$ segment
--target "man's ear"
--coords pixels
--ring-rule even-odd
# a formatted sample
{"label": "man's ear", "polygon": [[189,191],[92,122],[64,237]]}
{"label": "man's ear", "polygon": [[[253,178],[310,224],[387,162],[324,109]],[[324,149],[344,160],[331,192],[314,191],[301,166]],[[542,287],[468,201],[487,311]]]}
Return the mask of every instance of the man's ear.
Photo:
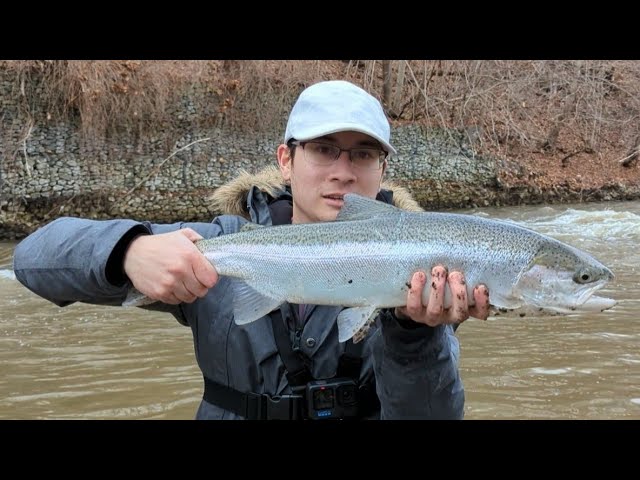
{"label": "man's ear", "polygon": [[281,144],[277,149],[277,157],[278,163],[281,173],[283,180],[288,183],[291,177],[292,161],[291,153],[289,147],[285,144]]}

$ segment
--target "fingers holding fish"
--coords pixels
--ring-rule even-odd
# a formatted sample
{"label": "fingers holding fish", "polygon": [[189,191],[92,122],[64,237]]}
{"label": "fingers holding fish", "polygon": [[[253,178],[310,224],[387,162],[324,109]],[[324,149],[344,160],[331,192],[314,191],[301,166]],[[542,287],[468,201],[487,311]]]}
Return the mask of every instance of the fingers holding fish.
{"label": "fingers holding fish", "polygon": [[405,307],[401,309],[401,314],[406,316],[416,321],[419,319],[424,317],[426,309],[422,302],[422,293],[426,283],[426,276],[424,272],[415,272],[412,277],[409,290],[407,296],[407,302]]}
{"label": "fingers holding fish", "polygon": [[194,252],[192,260],[192,266],[193,278],[195,281],[193,287],[189,289],[197,296],[201,298],[205,296],[208,290],[216,284],[218,280],[218,274],[214,267],[200,251]]}
{"label": "fingers holding fish", "polygon": [[478,285],[473,289],[474,305],[469,308],[469,314],[470,316],[478,319],[485,320],[488,318],[489,314],[490,305],[488,288],[484,285]]}
{"label": "fingers holding fish", "polygon": [[[415,272],[412,277],[406,306],[397,310],[400,315],[406,316],[419,323],[423,323],[433,327],[443,324],[450,324],[461,323],[473,315],[485,319],[489,312],[488,291],[484,285],[474,289],[475,306],[469,307],[468,302],[465,277],[461,272],[455,271],[448,274],[447,269],[441,265],[436,265],[431,272],[431,283],[427,286],[427,278],[424,272]],[[451,305],[445,309],[445,294],[448,283],[451,294]],[[425,306],[422,299],[426,297],[423,290],[428,287],[428,301]]]}
{"label": "fingers holding fish", "polygon": [[163,290],[161,294],[168,297],[172,300],[178,301],[165,303],[192,303],[198,298],[203,298],[207,293],[211,285],[204,285],[200,279],[203,275],[207,277],[207,282],[210,282],[210,272],[203,272],[203,268],[200,264],[204,262],[212,269],[214,268],[198,250],[194,252],[187,252],[183,257],[178,259],[173,267],[169,269],[169,274]]}
{"label": "fingers holding fish", "polygon": [[136,289],[152,299],[171,304],[177,304],[183,302],[191,303],[197,298],[206,295],[207,290],[215,284],[218,278],[217,273],[215,269],[193,242],[203,238],[196,232],[188,228],[169,233],[152,235],[141,235],[132,241],[125,255],[123,266],[126,273]]}
{"label": "fingers holding fish", "polygon": [[[466,320],[469,316],[467,300],[466,285],[463,274],[456,271],[449,273],[446,268],[441,265],[436,265],[431,272],[431,280],[428,304],[424,306],[425,314],[422,323],[432,326],[444,324],[460,323]],[[445,309],[445,295],[448,283],[452,296],[451,306]]]}
{"label": "fingers holding fish", "polygon": [[186,275],[183,280],[181,285],[177,285],[174,293],[178,299],[185,303],[192,303],[198,298],[203,298],[208,293],[208,288],[199,281],[194,272],[193,275]]}
{"label": "fingers holding fish", "polygon": [[196,300],[197,296],[191,291],[189,289],[186,285],[186,283],[182,283],[175,286],[173,290],[170,295],[172,295],[179,301],[175,303],[191,303]]}
{"label": "fingers holding fish", "polygon": [[447,273],[445,268],[441,266],[437,266],[432,269],[431,276],[431,283],[428,287],[430,290],[428,304],[423,304],[423,296],[424,290],[427,286],[427,278],[424,272],[420,271],[414,273],[411,279],[407,296],[406,306],[396,308],[396,316],[407,317],[416,322],[425,324],[433,327],[446,322],[448,313],[444,308],[444,295],[447,277]]}
{"label": "fingers holding fish", "polygon": [[443,323],[440,319],[444,311],[444,299],[447,275],[447,270],[442,266],[439,265],[432,268],[430,289],[428,304],[426,306],[426,316],[427,324],[433,326]]}
{"label": "fingers holding fish", "polygon": [[461,323],[469,318],[469,311],[466,287],[466,282],[462,273],[458,271],[453,271],[448,276],[448,281],[451,292],[452,298],[451,306],[448,310],[446,317],[448,317],[444,323]]}
{"label": "fingers holding fish", "polygon": [[[199,258],[191,265],[193,274],[186,277],[184,283],[185,287],[194,297],[192,301],[196,299],[205,297],[209,289],[214,286],[217,281],[217,274],[211,264],[206,259],[203,255],[198,255]],[[213,271],[213,276],[210,271],[203,269],[202,262],[206,263]]]}
{"label": "fingers holding fish", "polygon": [[167,304],[175,305],[184,302],[190,303],[195,300],[196,297],[188,289],[185,285],[184,280],[173,273],[164,272],[158,279],[154,287],[148,294],[148,296]]}

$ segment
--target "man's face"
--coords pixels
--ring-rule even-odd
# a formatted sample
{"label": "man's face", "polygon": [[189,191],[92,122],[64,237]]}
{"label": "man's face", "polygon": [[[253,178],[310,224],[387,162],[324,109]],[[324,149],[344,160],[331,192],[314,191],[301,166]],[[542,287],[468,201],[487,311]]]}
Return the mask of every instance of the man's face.
{"label": "man's face", "polygon": [[[278,147],[278,160],[283,179],[290,182],[293,198],[293,223],[308,223],[334,220],[343,204],[342,196],[347,193],[355,193],[372,198],[377,196],[386,163],[379,169],[365,168],[352,164],[348,152],[341,152],[338,159],[324,166],[309,160],[310,147],[304,149],[300,146],[296,147],[293,162],[290,156],[288,147],[283,144]],[[349,149],[361,147],[382,149],[378,141],[367,135],[357,132],[341,132],[314,139],[314,141],[337,146],[342,149]]]}

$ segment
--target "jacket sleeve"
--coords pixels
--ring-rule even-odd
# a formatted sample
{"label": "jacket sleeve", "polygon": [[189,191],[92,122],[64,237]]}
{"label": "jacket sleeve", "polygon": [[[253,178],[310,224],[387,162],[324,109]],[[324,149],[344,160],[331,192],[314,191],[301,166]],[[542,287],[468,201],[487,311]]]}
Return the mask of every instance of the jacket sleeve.
{"label": "jacket sleeve", "polygon": [[131,285],[122,271],[123,254],[129,242],[139,234],[162,233],[189,226],[206,238],[220,234],[220,227],[216,224],[183,224],[157,225],[129,220],[114,220],[102,221],[65,217],[56,220],[37,230],[19,243],[14,252],[13,268],[17,279],[28,289],[59,306],[65,306],[75,302],[81,302],[105,305],[121,305]]}
{"label": "jacket sleeve", "polygon": [[376,387],[381,406],[381,419],[462,419],[464,412],[464,391],[458,370],[459,344],[450,325],[431,327],[424,325],[417,325],[413,328],[408,328],[399,321],[390,310],[383,310],[380,316],[381,334],[376,337],[373,347]]}

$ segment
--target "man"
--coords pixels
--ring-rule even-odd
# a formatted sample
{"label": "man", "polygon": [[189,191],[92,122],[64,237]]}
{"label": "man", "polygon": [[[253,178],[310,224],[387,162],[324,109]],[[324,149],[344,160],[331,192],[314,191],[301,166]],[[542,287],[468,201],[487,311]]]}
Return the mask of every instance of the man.
{"label": "man", "polygon": [[[230,279],[220,276],[192,242],[237,231],[249,220],[264,225],[334,221],[342,205],[344,194],[352,192],[407,208],[419,208],[401,188],[394,192],[381,187],[389,153],[396,153],[390,142],[390,125],[379,102],[364,90],[346,81],[319,82],[303,91],[290,113],[283,143],[276,150],[281,179],[276,179],[267,171],[254,178],[241,177],[216,191],[216,202],[234,215],[222,215],[209,223],[160,225],[128,220],[97,221],[63,217],[33,233],[17,246],[14,258],[15,276],[30,290],[62,307],[76,301],[112,305],[121,304],[132,285],[157,302],[148,308],[171,312],[180,322],[192,328],[197,360],[204,377],[205,391],[196,419],[234,419],[309,418],[458,419],[463,417],[464,393],[457,368],[459,349],[453,326],[472,316],[485,319],[488,314],[488,293],[485,286],[474,287],[474,307],[469,308],[462,272],[448,272],[441,266],[433,266],[428,305],[421,304],[426,272],[414,272],[405,307],[383,310],[362,342],[338,342],[336,319],[341,307],[286,304],[253,323],[238,326],[233,321]],[[444,290],[448,281],[454,303],[446,310],[443,304]]]}

